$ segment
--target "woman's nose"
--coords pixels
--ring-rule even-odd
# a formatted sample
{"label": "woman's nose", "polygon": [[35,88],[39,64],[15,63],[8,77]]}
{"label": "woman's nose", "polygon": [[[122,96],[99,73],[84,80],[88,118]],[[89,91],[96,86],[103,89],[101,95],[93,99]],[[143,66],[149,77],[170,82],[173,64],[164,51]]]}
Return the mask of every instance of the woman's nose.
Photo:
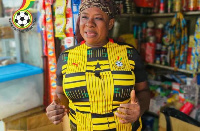
{"label": "woman's nose", "polygon": [[90,20],[89,18],[86,24],[86,26],[92,28],[90,27],[95,27],[96,24],[95,24],[94,20],[90,18]]}

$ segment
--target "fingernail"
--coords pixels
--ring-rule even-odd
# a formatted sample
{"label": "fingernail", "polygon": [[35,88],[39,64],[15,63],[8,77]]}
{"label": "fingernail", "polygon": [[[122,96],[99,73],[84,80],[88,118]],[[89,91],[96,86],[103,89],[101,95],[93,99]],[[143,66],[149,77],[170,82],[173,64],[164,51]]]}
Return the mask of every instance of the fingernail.
{"label": "fingernail", "polygon": [[64,104],[62,107],[65,108]]}

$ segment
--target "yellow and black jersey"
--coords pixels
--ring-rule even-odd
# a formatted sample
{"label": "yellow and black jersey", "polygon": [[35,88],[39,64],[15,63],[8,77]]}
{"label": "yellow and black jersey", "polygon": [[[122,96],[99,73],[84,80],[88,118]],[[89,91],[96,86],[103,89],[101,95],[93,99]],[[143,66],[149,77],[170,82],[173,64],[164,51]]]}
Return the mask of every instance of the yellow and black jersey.
{"label": "yellow and black jersey", "polygon": [[[66,96],[69,100],[69,104],[70,112],[69,110],[70,126],[72,131],[132,131],[132,124],[122,124],[119,122],[119,118],[114,115],[115,110],[116,111],[120,104],[124,103],[128,103],[130,100],[130,92],[134,87],[135,83],[141,82],[146,80],[146,74],[144,70],[144,67],[140,60],[139,56],[135,48],[129,45],[125,44],[121,44],[115,43],[110,40],[107,44],[102,47],[98,48],[92,48],[83,43],[72,48],[66,50],[60,55],[57,66],[57,85],[62,86],[64,92]],[[141,119],[139,119],[137,126],[135,126],[137,130],[141,130]]]}

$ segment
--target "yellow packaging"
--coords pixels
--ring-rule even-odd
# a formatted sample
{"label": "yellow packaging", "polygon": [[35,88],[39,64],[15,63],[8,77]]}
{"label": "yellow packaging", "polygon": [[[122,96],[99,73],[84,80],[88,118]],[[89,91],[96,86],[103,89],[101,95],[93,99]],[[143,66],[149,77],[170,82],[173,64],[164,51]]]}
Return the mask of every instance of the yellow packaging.
{"label": "yellow packaging", "polygon": [[56,18],[55,23],[55,37],[66,37],[65,32],[66,22],[66,18]]}
{"label": "yellow packaging", "polygon": [[57,19],[58,17],[61,18],[66,18],[66,0],[56,0],[55,7],[55,15]]}

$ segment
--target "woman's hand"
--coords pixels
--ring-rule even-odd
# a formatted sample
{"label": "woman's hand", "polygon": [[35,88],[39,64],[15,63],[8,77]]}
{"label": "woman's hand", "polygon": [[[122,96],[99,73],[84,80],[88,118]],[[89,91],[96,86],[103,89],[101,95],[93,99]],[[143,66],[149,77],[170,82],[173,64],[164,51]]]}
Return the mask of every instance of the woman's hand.
{"label": "woman's hand", "polygon": [[58,123],[62,122],[63,117],[66,115],[67,111],[67,110],[63,104],[62,106],[60,100],[56,94],[55,92],[53,99],[53,101],[46,109],[47,114],[46,112],[46,114],[49,119],[50,120],[51,120],[53,124],[60,124]]}
{"label": "woman's hand", "polygon": [[123,124],[128,123],[132,123],[136,121],[140,116],[140,106],[137,99],[135,95],[135,90],[132,90],[131,93],[131,102],[126,104],[120,104],[120,107],[119,107],[117,112],[115,112],[115,115],[119,117],[120,119],[119,121]]}

